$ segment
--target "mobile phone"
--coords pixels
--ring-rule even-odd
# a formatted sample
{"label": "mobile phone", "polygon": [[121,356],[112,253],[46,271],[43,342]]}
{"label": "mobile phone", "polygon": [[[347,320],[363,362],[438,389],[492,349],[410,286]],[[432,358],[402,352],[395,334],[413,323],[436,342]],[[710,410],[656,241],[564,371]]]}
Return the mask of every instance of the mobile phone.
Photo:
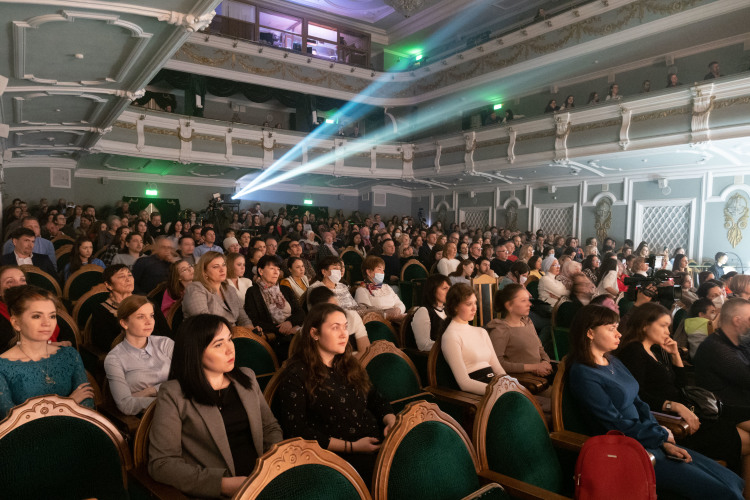
{"label": "mobile phone", "polygon": [[685,462],[688,460],[686,459],[681,457],[677,457],[672,455],[665,454],[666,458],[673,461],[680,462]]}

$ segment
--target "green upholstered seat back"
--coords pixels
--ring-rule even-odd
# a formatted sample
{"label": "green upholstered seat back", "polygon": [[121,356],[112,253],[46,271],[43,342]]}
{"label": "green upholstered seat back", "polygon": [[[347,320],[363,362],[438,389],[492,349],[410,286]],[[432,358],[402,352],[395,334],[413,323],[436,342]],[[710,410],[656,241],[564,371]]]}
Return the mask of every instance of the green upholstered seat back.
{"label": "green upholstered seat back", "polygon": [[52,282],[46,277],[36,273],[32,272],[27,272],[26,274],[27,284],[36,286],[51,292],[53,295],[57,295],[57,290]]}
{"label": "green upholstered seat back", "polygon": [[386,340],[398,346],[399,343],[392,331],[386,324],[379,321],[368,321],[365,325],[370,343],[380,340]]}
{"label": "green upholstered seat back", "polygon": [[587,435],[593,435],[593,434],[579,406],[569,388],[569,384],[564,383],[562,393],[562,407],[563,425],[565,430]]}
{"label": "green upholstered seat back", "polygon": [[569,328],[572,322],[573,318],[577,312],[579,308],[575,303],[567,301],[560,304],[557,310],[555,322],[555,325],[561,327],[565,328]]}
{"label": "green upholstered seat back", "polygon": [[65,267],[70,261],[72,254],[71,250],[67,252],[64,252],[59,255],[56,259],[57,265],[57,269],[62,271]]}
{"label": "green upholstered seat back", "polygon": [[459,434],[442,422],[428,421],[415,426],[404,438],[395,453],[389,472],[388,481],[388,499],[393,500],[421,498],[433,500],[453,500],[462,498],[479,489],[479,482],[471,456]]}
{"label": "green upholstered seat back", "polygon": [[79,327],[81,329],[85,328],[86,323],[91,316],[95,306],[106,300],[110,293],[106,292],[97,293],[87,298],[85,302],[80,307],[76,320]]}
{"label": "green upholstered seat back", "polygon": [[532,298],[537,299],[539,298],[538,286],[539,286],[538,280],[536,280],[529,283],[528,282],[527,288],[526,286],[528,292],[532,295]]}
{"label": "green upholstered seat back", "polygon": [[622,298],[618,303],[619,313],[620,311],[620,317],[622,317],[632,309],[634,305],[633,301],[626,298]]}
{"label": "green upholstered seat back", "polygon": [[80,500],[86,498],[113,499],[127,499],[128,495],[123,485],[120,456],[116,447],[107,434],[95,425],[78,418],[62,416],[44,417],[27,423],[8,434],[0,440],[0,497],[8,499],[42,499],[47,498]]}
{"label": "green upholstered seat back", "polygon": [[177,308],[174,315],[172,319],[172,323],[171,328],[173,332],[176,332],[179,327],[182,323],[184,319],[184,315],[181,303]]}
{"label": "green upholstered seat back", "polygon": [[555,327],[553,333],[554,357],[558,361],[564,358],[568,353],[570,349],[569,328]]}
{"label": "green upholstered seat back", "polygon": [[360,498],[353,484],[342,474],[334,469],[321,464],[306,464],[292,468],[273,479],[255,499],[260,500],[351,500]]}
{"label": "green upholstered seat back", "polygon": [[71,249],[74,242],[72,239],[62,238],[51,241],[53,242],[53,247],[57,250],[63,247],[63,246],[70,245]]}
{"label": "green upholstered seat back", "polygon": [[688,312],[684,309],[680,308],[675,312],[673,319],[672,326],[672,331],[676,331],[677,329],[687,316]]}
{"label": "green upholstered seat back", "polygon": [[360,254],[355,251],[349,251],[342,254],[342,259],[346,267],[345,272],[349,274],[347,276],[350,285],[352,285],[363,280],[363,277],[361,268],[363,261],[363,259]]}
{"label": "green upholstered seat back", "polygon": [[426,269],[422,266],[418,264],[411,264],[406,267],[403,272],[404,281],[421,280],[428,278]]}
{"label": "green upholstered seat back", "polygon": [[74,348],[78,349],[77,340],[74,332],[71,326],[65,321],[60,320],[60,318],[58,315],[58,324],[60,331],[58,337],[58,341],[70,341]]}
{"label": "green upholstered seat back", "polygon": [[272,373],[276,371],[276,367],[273,359],[271,355],[262,344],[250,338],[242,337],[234,338],[236,365],[250,368],[258,375]]}
{"label": "green upholstered seat back", "polygon": [[509,391],[500,397],[491,410],[487,425],[486,444],[489,469],[553,492],[562,493],[563,473],[545,426],[532,402],[519,392]]}
{"label": "green upholstered seat back", "polygon": [[459,390],[460,388],[447,361],[446,361],[441,349],[439,350],[437,358],[436,369],[436,378],[437,386]]}
{"label": "green upholstered seat back", "polygon": [[393,401],[411,396],[416,394],[422,392],[419,381],[406,360],[393,353],[383,353],[376,356],[368,362],[366,369],[371,381],[380,394],[389,401]]}
{"label": "green upholstered seat back", "polygon": [[78,300],[83,295],[97,285],[103,283],[103,273],[96,271],[88,271],[77,276],[75,280],[72,282],[68,292],[68,296],[69,300],[74,301]]}

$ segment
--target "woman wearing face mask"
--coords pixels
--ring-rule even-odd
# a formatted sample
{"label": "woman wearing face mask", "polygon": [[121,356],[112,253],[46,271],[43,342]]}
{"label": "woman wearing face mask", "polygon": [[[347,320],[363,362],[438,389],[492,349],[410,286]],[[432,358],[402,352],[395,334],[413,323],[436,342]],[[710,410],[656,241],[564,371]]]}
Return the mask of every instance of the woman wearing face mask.
{"label": "woman wearing face mask", "polygon": [[475,264],[473,260],[469,259],[465,259],[460,262],[456,270],[448,275],[448,280],[449,278],[451,284],[462,283],[471,284],[471,279],[474,273],[475,268]]}
{"label": "woman wearing face mask", "polygon": [[364,283],[355,291],[355,300],[362,306],[383,310],[387,319],[391,320],[400,321],[405,316],[406,308],[402,301],[389,285],[383,283],[384,278],[385,264],[381,258],[376,256],[368,256],[362,264],[362,269],[365,276]]}
{"label": "woman wearing face mask", "polygon": [[[680,445],[688,447],[716,460],[725,460],[730,469],[737,473],[742,471],[741,463],[750,452],[750,433],[739,428],[729,419],[720,417],[715,421],[701,420],[688,408],[690,404],[679,390],[688,384],[687,375],[675,341],[670,336],[671,313],[660,304],[650,303],[641,306],[634,311],[626,327],[616,355],[628,369],[639,385],[639,396],[652,410],[676,413],[690,425],[689,435],[679,441]],[[750,422],[744,422],[740,426],[750,426]],[[750,475],[744,478],[750,481]]]}
{"label": "woman wearing face mask", "polygon": [[449,289],[446,298],[445,310],[450,322],[442,336],[441,348],[447,362],[461,390],[480,395],[484,394],[488,383],[496,376],[504,376],[505,372],[498,359],[486,330],[482,328],[473,326],[469,323],[476,317],[476,296],[472,286],[465,284],[456,284]]}
{"label": "woman wearing face mask", "polygon": [[519,284],[525,286],[530,272],[529,266],[525,262],[515,261],[511,266],[507,274],[502,278],[498,284],[498,290],[502,290],[506,286],[510,284]]}
{"label": "woman wearing face mask", "polygon": [[495,352],[504,370],[508,373],[529,373],[542,377],[554,377],[553,368],[533,325],[528,316],[531,307],[530,294],[522,285],[513,283],[495,293],[494,304],[495,311],[499,316],[485,326],[489,334]]}
{"label": "woman wearing face mask", "polygon": [[122,332],[115,341],[115,345],[104,360],[104,367],[112,395],[118,409],[126,415],[137,415],[146,409],[155,399],[161,384],[167,380],[174,344],[170,338],[151,335],[155,327],[154,307],[145,296],[132,295],[121,302],[116,315],[122,328]]}
{"label": "woman wearing face mask", "polygon": [[320,262],[318,266],[319,268],[318,280],[310,285],[310,289],[320,286],[326,286],[335,293],[339,304],[343,309],[361,309],[356,300],[351,295],[347,286],[341,282],[342,274],[341,270],[342,266],[341,261],[336,257],[328,257]]}
{"label": "woman wearing face mask", "polygon": [[539,281],[538,289],[539,293],[539,298],[551,305],[554,306],[559,299],[564,296],[569,296],[569,291],[562,282],[556,279],[560,272],[560,266],[558,260],[551,256],[544,259],[542,266],[542,270],[546,273]]}

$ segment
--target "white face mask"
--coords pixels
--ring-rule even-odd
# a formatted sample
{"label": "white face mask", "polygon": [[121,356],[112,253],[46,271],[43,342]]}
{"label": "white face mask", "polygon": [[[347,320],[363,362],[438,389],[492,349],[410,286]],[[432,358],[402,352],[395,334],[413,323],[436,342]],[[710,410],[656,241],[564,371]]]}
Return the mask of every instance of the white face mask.
{"label": "white face mask", "polygon": [[725,296],[721,295],[720,296],[713,298],[712,301],[714,305],[717,309],[719,309],[723,306],[724,302],[724,297]]}
{"label": "white face mask", "polygon": [[341,279],[341,271],[337,269],[333,269],[335,270],[330,271],[329,280],[335,284],[339,283]]}
{"label": "white face mask", "polygon": [[527,280],[527,276],[521,276],[519,280],[519,283],[523,285]]}
{"label": "white face mask", "polygon": [[379,285],[383,283],[385,275],[383,274],[385,273],[375,273],[374,276],[373,280],[376,285]]}

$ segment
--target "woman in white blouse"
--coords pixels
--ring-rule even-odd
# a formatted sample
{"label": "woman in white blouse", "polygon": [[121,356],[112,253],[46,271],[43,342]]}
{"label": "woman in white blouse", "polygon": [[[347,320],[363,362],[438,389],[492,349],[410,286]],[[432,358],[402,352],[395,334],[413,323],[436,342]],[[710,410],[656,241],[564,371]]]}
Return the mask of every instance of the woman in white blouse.
{"label": "woman in white blouse", "polygon": [[560,272],[560,265],[557,259],[552,256],[545,258],[542,264],[542,269],[545,274],[539,281],[538,290],[540,299],[554,306],[559,299],[564,296],[569,296],[569,291],[565,285],[560,281],[556,279]]}
{"label": "woman in white blouse", "polygon": [[116,311],[122,332],[115,342],[121,341],[105,357],[104,366],[112,396],[119,410],[126,415],[137,415],[146,409],[155,399],[161,384],[167,380],[171,364],[174,342],[167,337],[151,336],[155,326],[154,307],[145,296],[131,295],[122,301]]}
{"label": "woman in white blouse", "polygon": [[461,390],[480,395],[484,395],[487,384],[496,376],[502,376],[506,374],[498,359],[487,331],[479,327],[474,327],[470,323],[475,317],[477,308],[475,292],[470,285],[460,283],[451,287],[447,294],[445,310],[451,321],[442,336],[441,343],[442,352]]}
{"label": "woman in white blouse", "polygon": [[249,279],[244,277],[245,271],[246,261],[244,256],[238,253],[229,253],[227,256],[227,282],[230,287],[235,290],[243,307],[247,290],[252,286],[252,281]]}
{"label": "woman in white blouse", "polygon": [[436,269],[441,275],[447,276],[456,271],[460,263],[460,261],[456,258],[457,250],[455,243],[450,242],[445,245],[442,258],[438,261]]}
{"label": "woman in white blouse", "polygon": [[357,303],[363,306],[384,311],[386,318],[390,320],[400,321],[405,315],[406,308],[402,301],[389,285],[383,283],[385,275],[385,262],[379,257],[370,254],[363,262],[362,268],[365,279],[363,283],[355,292],[355,299]]}
{"label": "woman in white blouse", "polygon": [[608,294],[610,297],[615,298],[619,295],[619,290],[617,282],[619,262],[614,258],[607,258],[603,260],[599,270],[599,283],[597,288],[598,294]]}

